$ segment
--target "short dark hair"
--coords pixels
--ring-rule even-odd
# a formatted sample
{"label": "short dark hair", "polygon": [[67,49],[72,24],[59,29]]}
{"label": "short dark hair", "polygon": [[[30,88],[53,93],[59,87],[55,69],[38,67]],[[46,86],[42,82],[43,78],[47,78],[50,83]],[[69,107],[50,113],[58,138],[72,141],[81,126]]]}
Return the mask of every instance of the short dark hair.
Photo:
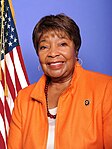
{"label": "short dark hair", "polygon": [[45,32],[50,31],[62,31],[67,34],[68,37],[74,42],[76,49],[75,49],[77,53],[78,54],[80,46],[81,46],[81,40],[80,31],[78,26],[74,20],[64,14],[59,14],[55,15],[49,15],[42,18],[40,20],[36,25],[34,28],[32,37],[34,46],[36,50],[36,51],[38,55],[38,44],[41,37]]}

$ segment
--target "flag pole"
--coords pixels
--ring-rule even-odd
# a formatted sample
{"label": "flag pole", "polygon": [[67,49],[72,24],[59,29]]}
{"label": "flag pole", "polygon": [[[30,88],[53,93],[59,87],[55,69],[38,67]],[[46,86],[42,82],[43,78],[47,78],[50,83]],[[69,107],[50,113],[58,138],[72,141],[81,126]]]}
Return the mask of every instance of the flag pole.
{"label": "flag pole", "polygon": [[6,73],[6,60],[5,47],[4,34],[4,29],[3,31],[3,44],[4,58],[4,74],[5,88],[4,95],[7,96],[8,96],[8,87],[6,77],[7,76]]}
{"label": "flag pole", "polygon": [[3,85],[5,85],[4,94],[6,96],[8,96],[8,88],[6,78],[6,61],[5,48],[4,34],[4,20],[5,22],[4,13],[4,0],[2,0],[1,3],[2,6],[0,7],[2,8],[1,11],[1,44],[0,49],[1,47],[0,56],[0,80],[2,80],[2,73],[1,60],[2,56],[1,58],[3,52],[4,60],[4,80],[5,84]]}
{"label": "flag pole", "polygon": [[2,70],[1,65],[1,60],[2,56],[1,58],[2,54],[2,50],[3,40],[3,28],[4,30],[3,24],[3,20],[4,16],[3,18],[4,8],[4,0],[1,0],[1,29],[0,42],[0,80],[2,80],[2,74],[1,70],[2,72],[1,68]]}
{"label": "flag pole", "polygon": [[15,24],[15,14],[12,2],[12,0],[9,0],[9,4],[13,18]]}

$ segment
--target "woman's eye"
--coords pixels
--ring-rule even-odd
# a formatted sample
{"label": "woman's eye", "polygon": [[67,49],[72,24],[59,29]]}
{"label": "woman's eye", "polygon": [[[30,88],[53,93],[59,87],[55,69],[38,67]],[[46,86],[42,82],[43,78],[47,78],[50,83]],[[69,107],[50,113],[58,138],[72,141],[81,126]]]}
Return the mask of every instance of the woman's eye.
{"label": "woman's eye", "polygon": [[47,48],[47,46],[46,46],[40,46],[40,48],[38,49],[43,50]]}
{"label": "woman's eye", "polygon": [[67,46],[67,43],[64,42],[59,45],[63,46]]}

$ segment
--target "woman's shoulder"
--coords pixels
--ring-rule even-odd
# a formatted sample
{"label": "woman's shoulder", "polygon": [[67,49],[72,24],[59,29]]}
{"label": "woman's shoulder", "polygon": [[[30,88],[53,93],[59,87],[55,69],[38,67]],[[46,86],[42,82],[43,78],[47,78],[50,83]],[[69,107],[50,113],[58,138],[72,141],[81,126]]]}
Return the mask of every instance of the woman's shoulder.
{"label": "woman's shoulder", "polygon": [[108,88],[112,89],[112,76],[111,76],[97,72],[96,72],[89,70],[83,69],[81,73],[80,81],[82,85],[83,83],[85,86],[94,90],[106,90],[104,89]]}
{"label": "woman's shoulder", "polygon": [[34,87],[35,87],[38,82],[36,82],[34,83],[29,85],[19,91],[20,92],[25,92],[26,93],[32,91]]}
{"label": "woman's shoulder", "polygon": [[97,72],[92,71],[83,69],[83,71],[81,73],[80,82],[80,86],[81,84],[83,91],[85,88],[88,92],[89,93],[91,92],[95,94],[93,95],[97,95],[101,97],[101,96],[103,97],[105,93],[107,97],[108,96],[110,95],[111,97],[108,97],[112,99],[112,80],[112,76],[111,76]]}
{"label": "woman's shoulder", "polygon": [[83,69],[83,73],[84,77],[88,78],[88,80],[90,80],[99,81],[96,83],[101,82],[107,82],[111,80],[112,80],[112,76],[109,76],[109,75],[98,72],[93,71],[89,70]]}
{"label": "woman's shoulder", "polygon": [[43,75],[38,81],[32,84],[31,84],[28,86],[24,88],[19,91],[18,96],[26,97],[31,95],[32,92],[36,90],[37,93],[40,89],[41,88],[43,88],[43,84],[45,84],[45,76]]}

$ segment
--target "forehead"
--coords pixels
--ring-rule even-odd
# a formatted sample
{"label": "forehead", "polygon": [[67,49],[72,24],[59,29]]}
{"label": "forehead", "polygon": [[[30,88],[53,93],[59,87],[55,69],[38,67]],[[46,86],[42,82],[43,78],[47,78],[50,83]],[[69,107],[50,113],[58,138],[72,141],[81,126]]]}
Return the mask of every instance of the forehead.
{"label": "forehead", "polygon": [[41,36],[40,39],[41,40],[43,38],[47,38],[49,36],[53,37],[57,36],[59,38],[65,38],[69,39],[69,35],[68,37],[67,33],[63,32],[65,31],[59,30],[51,30],[49,31],[44,31]]}

